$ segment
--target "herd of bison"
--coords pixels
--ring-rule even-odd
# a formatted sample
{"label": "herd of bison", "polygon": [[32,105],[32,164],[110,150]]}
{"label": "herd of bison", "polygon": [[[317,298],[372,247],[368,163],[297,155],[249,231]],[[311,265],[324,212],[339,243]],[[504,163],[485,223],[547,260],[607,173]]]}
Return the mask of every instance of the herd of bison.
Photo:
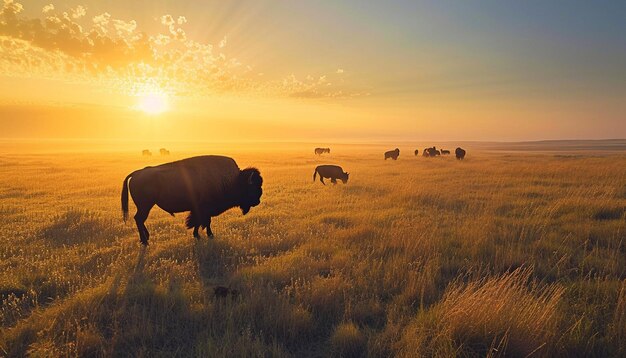
{"label": "herd of bison", "polygon": [[[251,208],[260,204],[263,180],[258,169],[248,168],[241,170],[232,158],[222,156],[205,155],[185,159],[156,166],[151,166],[131,172],[124,180],[121,195],[121,204],[124,220],[128,218],[129,204],[129,192],[137,209],[134,217],[142,245],[148,245],[149,235],[145,222],[151,210],[155,205],[174,217],[174,213],[189,212],[186,221],[186,227],[193,230],[193,237],[200,238],[199,229],[206,229],[206,234],[210,239],[213,235],[211,228],[211,218],[219,215],[229,209],[239,207],[245,216]],[[333,165],[319,165],[314,171],[313,182],[319,174],[321,184],[325,185],[324,178],[330,179],[331,183],[336,184],[338,179],[346,184],[350,175],[339,166]],[[425,158],[451,154],[448,150],[437,150],[434,146],[426,149],[421,153]],[[384,159],[398,159],[401,150],[397,148],[384,153]],[[467,151],[456,147],[455,154],[458,160],[464,159]],[[319,155],[330,152],[330,148],[316,148],[314,154]],[[159,152],[163,155],[170,155],[169,149],[161,148]],[[152,156],[151,152],[147,149],[142,151],[143,156]],[[419,150],[415,150],[415,156],[419,155]]]}

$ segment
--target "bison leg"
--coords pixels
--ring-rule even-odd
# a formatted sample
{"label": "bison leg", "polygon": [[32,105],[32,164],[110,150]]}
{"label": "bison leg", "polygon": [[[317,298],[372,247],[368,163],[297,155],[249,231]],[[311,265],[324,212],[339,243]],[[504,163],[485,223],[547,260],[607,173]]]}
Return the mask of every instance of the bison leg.
{"label": "bison leg", "polygon": [[199,228],[200,230],[201,224],[201,215],[198,213],[193,211],[189,214],[193,216],[193,226],[194,230],[193,231],[193,235],[196,239],[200,239]]}
{"label": "bison leg", "polygon": [[206,229],[207,237],[209,238],[213,238],[214,235],[212,231],[210,226],[211,224],[211,217],[209,216],[207,216],[205,224],[206,225]]}
{"label": "bison leg", "polygon": [[320,174],[320,181],[324,186],[325,184],[325,183],[322,176]]}
{"label": "bison leg", "polygon": [[140,240],[143,245],[148,245],[149,233],[144,223],[145,223],[151,209],[151,206],[146,208],[139,208],[138,206],[137,212],[134,217],[140,236]]}
{"label": "bison leg", "polygon": [[336,186],[337,182],[335,178],[331,178],[331,183],[335,184]]}

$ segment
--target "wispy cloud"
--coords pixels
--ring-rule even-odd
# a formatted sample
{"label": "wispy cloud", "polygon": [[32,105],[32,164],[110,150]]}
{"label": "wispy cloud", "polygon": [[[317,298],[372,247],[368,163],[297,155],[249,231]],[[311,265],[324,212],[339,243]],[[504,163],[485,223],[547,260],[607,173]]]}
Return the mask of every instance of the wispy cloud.
{"label": "wispy cloud", "polygon": [[[88,15],[88,9],[80,5],[63,12],[52,4],[42,7],[42,18],[28,18],[23,15],[24,5],[14,0],[3,0],[0,16],[0,71],[1,75],[55,78],[76,81],[104,83],[115,89],[134,94],[150,87],[156,87],[173,95],[188,96],[201,96],[223,93],[309,98],[341,98],[355,96],[359,93],[350,93],[328,79],[326,75],[306,76],[300,81],[294,74],[283,79],[268,79],[252,64],[241,63],[238,59],[227,55],[227,38],[222,39],[216,46],[189,38],[184,28],[187,23],[186,16],[163,15],[158,19],[163,29],[155,33],[148,33],[139,29],[136,21],[131,19],[119,19],[106,12],[93,15]],[[342,69],[330,75],[335,76],[344,73]]]}
{"label": "wispy cloud", "polygon": [[[47,13],[53,10],[54,10],[54,5],[52,4],[47,4],[49,5],[45,5],[42,9],[42,11],[43,13]],[[5,3],[6,5],[6,2]]]}
{"label": "wispy cloud", "polygon": [[86,15],[86,9],[81,5],[79,5],[72,9],[71,8],[71,13],[73,18],[76,19],[78,19]]}

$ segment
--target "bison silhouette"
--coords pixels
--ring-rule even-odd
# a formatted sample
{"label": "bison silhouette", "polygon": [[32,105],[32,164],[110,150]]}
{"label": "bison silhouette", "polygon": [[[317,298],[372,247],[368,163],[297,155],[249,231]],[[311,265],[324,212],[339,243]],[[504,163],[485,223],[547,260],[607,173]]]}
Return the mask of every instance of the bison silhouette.
{"label": "bison silhouette", "polygon": [[449,150],[441,149],[441,155],[449,155],[450,153],[450,151]]}
{"label": "bison silhouette", "polygon": [[343,170],[340,166],[332,165],[321,165],[316,167],[313,177],[313,181],[317,180],[316,179],[316,175],[319,174],[320,178],[320,182],[325,185],[323,178],[330,178],[332,184],[337,184],[337,179],[340,179],[345,185],[349,178],[349,173],[343,171]]}
{"label": "bison silhouette", "polygon": [[414,155],[417,156],[419,155],[419,151],[417,148],[414,152]]}
{"label": "bison silhouette", "polygon": [[121,195],[121,203],[124,220],[128,219],[128,196],[129,192],[137,208],[134,218],[138,229],[141,243],[147,246],[150,234],[144,224],[154,204],[171,214],[190,211],[186,221],[188,228],[194,228],[193,236],[199,239],[199,227],[206,228],[208,238],[213,236],[210,226],[212,218],[234,207],[239,207],[245,216],[251,208],[259,205],[262,192],[262,178],[258,169],[248,168],[241,170],[232,158],[221,156],[199,156],[134,171],[124,179]]}
{"label": "bison silhouette", "polygon": [[466,154],[466,151],[463,149],[459,147],[455,150],[456,159],[459,160],[463,160]]}
{"label": "bison silhouette", "polygon": [[316,155],[320,155],[324,153],[326,153],[330,154],[330,148],[315,148],[315,153]]}
{"label": "bison silhouette", "polygon": [[439,156],[441,153],[438,151],[434,145],[433,147],[427,148],[424,151],[424,156],[429,157]]}
{"label": "bison silhouette", "polygon": [[385,152],[384,155],[385,160],[388,160],[386,159],[390,158],[394,160],[397,160],[398,157],[400,152],[398,148],[395,149],[390,151]]}

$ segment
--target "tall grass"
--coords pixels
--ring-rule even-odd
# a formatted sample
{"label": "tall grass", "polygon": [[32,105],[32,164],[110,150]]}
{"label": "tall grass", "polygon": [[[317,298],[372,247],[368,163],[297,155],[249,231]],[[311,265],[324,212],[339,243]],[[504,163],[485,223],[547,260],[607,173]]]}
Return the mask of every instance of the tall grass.
{"label": "tall grass", "polygon": [[[439,304],[418,315],[403,338],[405,356],[411,356],[414,351],[426,351],[436,355],[449,352],[450,347],[457,347],[456,352],[465,355],[487,355],[496,353],[500,355],[524,357],[534,354],[540,355],[555,354],[560,350],[558,329],[561,325],[559,306],[564,289],[556,284],[548,285],[541,285],[531,282],[532,269],[519,268],[511,272],[497,277],[483,278],[464,284],[452,284]],[[431,334],[433,339],[421,340]]]}

